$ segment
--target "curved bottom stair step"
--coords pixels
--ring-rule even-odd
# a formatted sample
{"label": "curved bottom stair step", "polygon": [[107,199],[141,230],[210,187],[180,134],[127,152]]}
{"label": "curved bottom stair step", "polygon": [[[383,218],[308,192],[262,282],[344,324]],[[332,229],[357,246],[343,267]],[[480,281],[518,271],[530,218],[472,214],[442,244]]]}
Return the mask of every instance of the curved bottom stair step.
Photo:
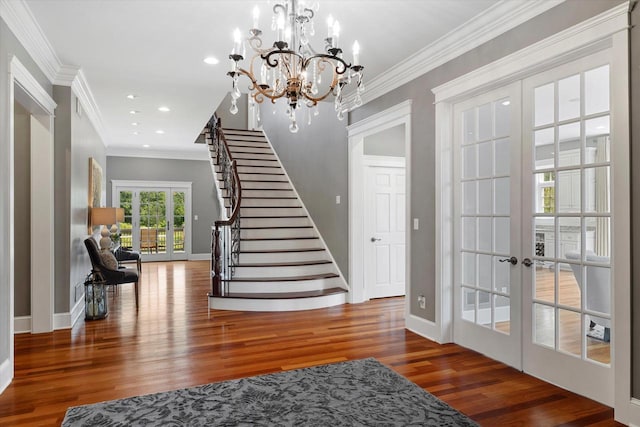
{"label": "curved bottom stair step", "polygon": [[214,297],[209,294],[209,309],[231,310],[242,311],[263,311],[267,312],[280,311],[294,311],[315,309],[335,306],[347,303],[347,290],[337,287],[333,288],[313,291],[281,293],[231,293],[224,297]]}

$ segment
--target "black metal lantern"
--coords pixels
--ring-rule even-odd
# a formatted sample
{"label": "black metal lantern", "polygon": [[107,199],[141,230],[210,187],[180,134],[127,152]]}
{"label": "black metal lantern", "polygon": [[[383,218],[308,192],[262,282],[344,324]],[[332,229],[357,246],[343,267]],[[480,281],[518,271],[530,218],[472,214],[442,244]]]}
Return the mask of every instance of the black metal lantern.
{"label": "black metal lantern", "polygon": [[90,274],[86,279],[84,283],[85,287],[85,320],[96,320],[103,319],[107,316],[108,312],[106,289],[106,285],[104,281],[100,279],[100,277],[93,274]]}

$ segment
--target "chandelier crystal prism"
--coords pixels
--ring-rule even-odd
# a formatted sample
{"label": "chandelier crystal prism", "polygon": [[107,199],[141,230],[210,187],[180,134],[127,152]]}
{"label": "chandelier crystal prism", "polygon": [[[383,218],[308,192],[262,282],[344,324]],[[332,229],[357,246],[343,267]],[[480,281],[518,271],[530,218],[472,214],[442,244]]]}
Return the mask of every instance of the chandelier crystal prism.
{"label": "chandelier crystal prism", "polygon": [[[335,96],[334,105],[338,119],[342,120],[346,111],[343,98],[344,87],[353,81],[357,82],[354,106],[362,105],[361,94],[364,90],[363,79],[363,66],[359,64],[360,45],[355,41],[353,47],[353,64],[347,63],[343,57],[343,51],[339,46],[340,24],[330,16],[327,21],[327,36],[324,40],[325,48],[323,52],[318,52],[311,46],[310,39],[315,35],[314,18],[318,9],[318,2],[311,3],[300,0],[282,0],[274,3],[271,29],[275,34],[275,41],[271,47],[263,47],[262,30],[259,29],[259,10],[257,6],[253,9],[253,28],[249,30],[249,37],[244,40],[239,29],[234,31],[234,48],[229,56],[231,70],[227,73],[232,79],[231,105],[230,112],[235,115],[238,110],[237,101],[240,97],[239,78],[243,75],[249,79],[249,102],[261,104],[266,99],[270,99],[273,104],[280,98],[286,98],[288,103],[287,113],[291,122],[289,128],[294,133],[298,131],[296,112],[304,104],[307,108],[308,123],[311,123],[311,109],[315,109],[314,115],[318,115],[317,104],[331,95]],[[246,58],[245,41],[252,50],[247,69],[241,67],[240,62]]]}

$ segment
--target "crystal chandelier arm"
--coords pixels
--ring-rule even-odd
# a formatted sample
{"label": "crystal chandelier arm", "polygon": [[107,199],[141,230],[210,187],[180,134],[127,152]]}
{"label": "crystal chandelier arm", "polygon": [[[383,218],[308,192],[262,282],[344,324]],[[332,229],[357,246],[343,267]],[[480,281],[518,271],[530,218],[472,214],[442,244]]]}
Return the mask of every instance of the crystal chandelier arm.
{"label": "crystal chandelier arm", "polygon": [[257,92],[251,95],[258,103],[262,103],[263,99],[260,97],[265,97],[271,99],[273,103],[279,98],[285,95],[286,91],[285,87],[281,92],[275,93],[273,88],[265,87],[259,84],[251,72],[241,68],[238,68],[236,72],[239,74],[247,76],[250,80],[252,84],[249,88],[249,90],[254,90]]}

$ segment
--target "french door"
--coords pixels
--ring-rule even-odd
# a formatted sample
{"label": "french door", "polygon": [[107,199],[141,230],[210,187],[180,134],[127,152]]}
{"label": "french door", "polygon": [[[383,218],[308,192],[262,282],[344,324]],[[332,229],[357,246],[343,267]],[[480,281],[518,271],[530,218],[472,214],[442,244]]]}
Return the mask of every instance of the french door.
{"label": "french door", "polygon": [[521,283],[519,269],[521,232],[520,165],[520,84],[515,84],[455,105],[454,137],[457,153],[454,157],[454,172],[456,177],[455,228],[457,232],[454,244],[455,255],[454,337],[455,341],[514,367],[521,369]]}
{"label": "french door", "polygon": [[140,187],[114,184],[114,202],[116,206],[124,208],[126,218],[120,223],[121,245],[141,252],[144,261],[155,261],[182,260],[187,259],[190,252],[190,188],[172,187]]}
{"label": "french door", "polygon": [[611,370],[612,269],[612,248],[611,151],[616,147],[610,136],[610,51],[603,51],[531,77],[503,88],[454,105],[454,251],[454,341],[545,380],[609,405],[613,404],[613,374]]}

